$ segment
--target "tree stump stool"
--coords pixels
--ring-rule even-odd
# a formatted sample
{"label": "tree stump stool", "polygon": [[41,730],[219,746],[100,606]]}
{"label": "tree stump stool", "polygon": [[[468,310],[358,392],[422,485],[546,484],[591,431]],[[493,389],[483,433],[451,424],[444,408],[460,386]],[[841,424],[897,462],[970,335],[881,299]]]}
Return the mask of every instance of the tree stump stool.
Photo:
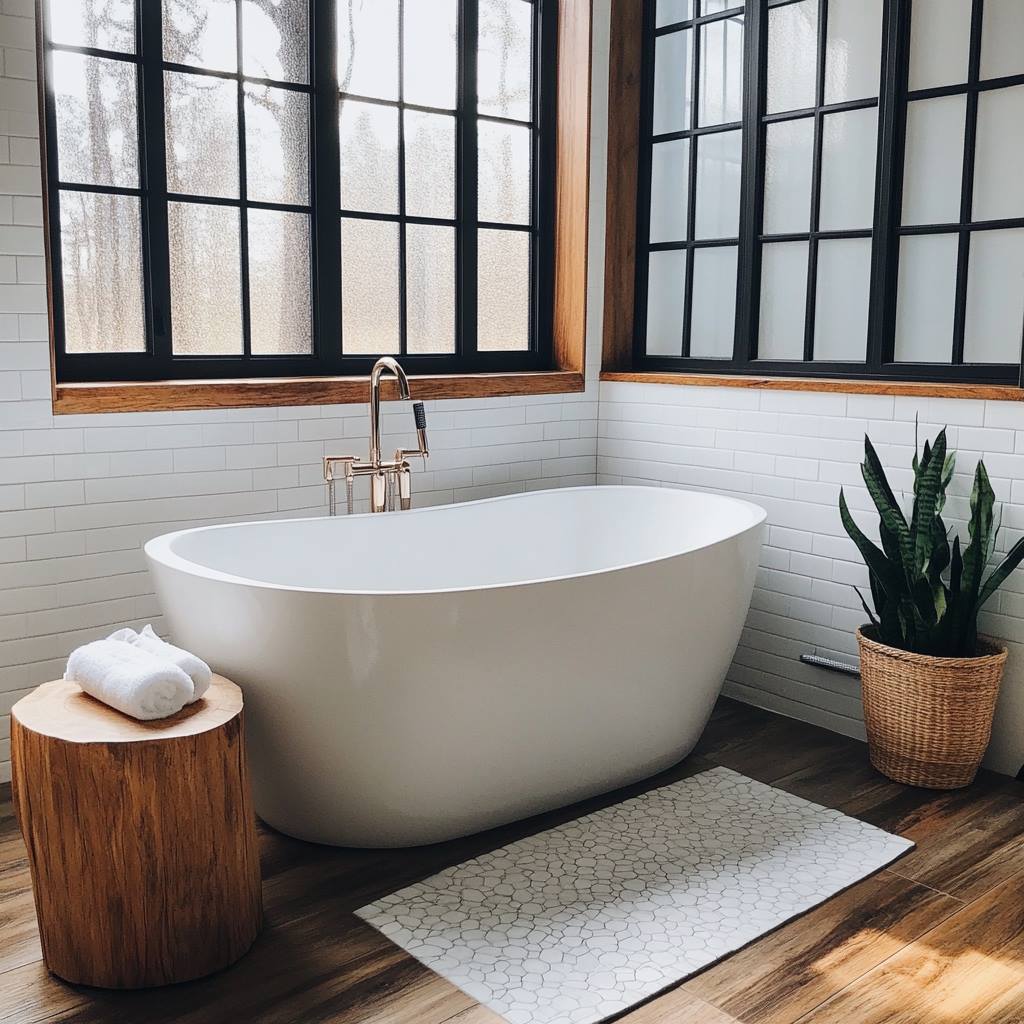
{"label": "tree stump stool", "polygon": [[73,682],[46,683],[17,703],[10,713],[14,804],[28,852],[44,961],[49,971],[72,983],[118,989],[139,988],[193,980],[228,966],[247,952],[259,931],[262,913],[258,851],[245,757],[241,690],[230,681],[217,676],[205,697],[170,718],[139,722],[89,697]]}

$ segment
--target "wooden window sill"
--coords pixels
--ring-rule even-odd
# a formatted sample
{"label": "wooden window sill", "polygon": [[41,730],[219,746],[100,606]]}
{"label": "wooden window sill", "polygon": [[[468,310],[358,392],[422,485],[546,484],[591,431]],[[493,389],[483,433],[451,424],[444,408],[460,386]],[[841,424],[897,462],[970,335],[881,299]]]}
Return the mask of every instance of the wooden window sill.
{"label": "wooden window sill", "polygon": [[[368,376],[291,378],[56,384],[53,396],[54,414],[73,414],[183,410],[193,409],[345,404],[367,402],[369,397]],[[410,376],[413,397],[418,400],[477,398],[582,392],[585,388],[583,373],[560,370],[511,373]],[[386,380],[384,395],[386,399],[396,398],[393,381]]]}
{"label": "wooden window sill", "polygon": [[1007,385],[931,382],[909,382],[875,379],[849,379],[794,377],[744,376],[739,375],[620,371],[605,370],[601,373],[600,380],[607,381],[705,387],[729,387],[755,389],[921,397],[932,397],[1024,401],[1024,388]]}

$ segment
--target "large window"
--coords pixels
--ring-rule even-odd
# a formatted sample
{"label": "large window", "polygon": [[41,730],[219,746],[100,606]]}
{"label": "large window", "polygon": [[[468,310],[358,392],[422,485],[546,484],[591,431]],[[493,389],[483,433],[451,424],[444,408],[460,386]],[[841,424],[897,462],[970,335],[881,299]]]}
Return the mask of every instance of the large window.
{"label": "large window", "polygon": [[555,0],[44,0],[43,13],[47,208],[55,357],[59,382],[338,375],[364,372],[379,354],[401,354],[412,373],[550,369],[552,358]]}
{"label": "large window", "polygon": [[1024,2],[1009,0],[747,0],[645,0],[643,16],[643,65],[633,364],[638,369],[1012,383],[1020,382],[1024,299]]}

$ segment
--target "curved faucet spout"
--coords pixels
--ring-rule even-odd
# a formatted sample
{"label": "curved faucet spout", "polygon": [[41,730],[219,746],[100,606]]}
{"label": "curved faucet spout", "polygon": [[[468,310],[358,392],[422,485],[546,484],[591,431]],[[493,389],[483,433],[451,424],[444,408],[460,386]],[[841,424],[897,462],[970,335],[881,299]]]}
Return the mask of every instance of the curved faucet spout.
{"label": "curved faucet spout", "polygon": [[385,356],[378,359],[371,372],[371,390],[379,392],[380,380],[385,371],[390,371],[396,380],[400,396],[403,400],[410,400],[411,396],[407,375],[398,362],[393,357]]}
{"label": "curved faucet spout", "polygon": [[396,379],[399,394],[402,400],[411,400],[411,394],[407,376],[398,362],[391,357],[385,356],[377,360],[371,372],[370,381],[370,459],[372,464],[379,465],[381,461],[380,426],[380,386],[381,378],[385,372],[390,372]]}

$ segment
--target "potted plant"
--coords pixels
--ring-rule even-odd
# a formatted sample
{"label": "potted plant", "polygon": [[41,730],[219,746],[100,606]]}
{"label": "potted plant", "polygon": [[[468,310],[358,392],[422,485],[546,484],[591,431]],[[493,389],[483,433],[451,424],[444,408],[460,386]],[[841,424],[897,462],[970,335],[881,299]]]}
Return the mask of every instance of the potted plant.
{"label": "potted plant", "polygon": [[955,453],[948,453],[945,429],[918,455],[915,444],[913,502],[909,522],[896,498],[872,443],[866,436],[862,475],[879,516],[880,547],[859,530],[841,490],[839,503],[842,523],[868,566],[873,610],[858,592],[870,622],[858,630],[864,710],[871,764],[895,781],[937,789],[961,788],[973,781],[989,741],[995,705],[1007,655],[1005,647],[977,634],[977,613],[1024,558],[1023,538],[987,576],[985,570],[994,552],[998,530],[994,512],[995,498],[983,461],[977,464],[970,501],[969,540],[964,546],[942,519],[946,490],[954,471]]}

